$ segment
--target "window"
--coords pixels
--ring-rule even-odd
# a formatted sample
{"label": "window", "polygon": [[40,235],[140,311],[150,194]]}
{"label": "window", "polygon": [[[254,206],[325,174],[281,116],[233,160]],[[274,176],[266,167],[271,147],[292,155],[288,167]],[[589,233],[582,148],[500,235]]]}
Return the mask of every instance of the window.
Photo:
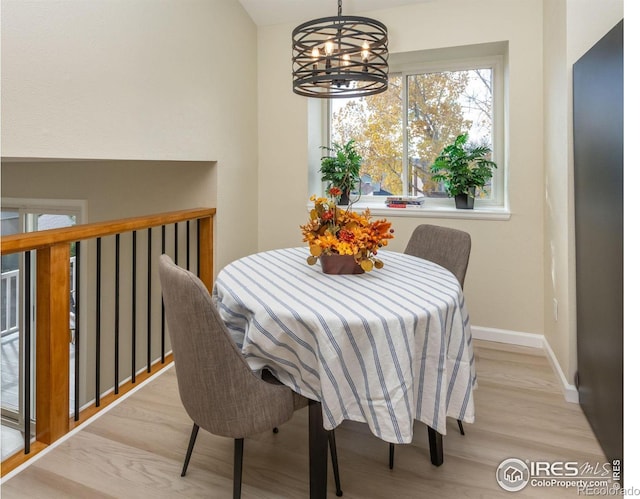
{"label": "window", "polygon": [[[3,427],[19,431],[24,428],[24,402],[23,398],[25,377],[24,352],[25,331],[23,306],[25,302],[21,276],[24,276],[25,260],[21,253],[2,255],[1,262],[2,269],[0,292],[0,336],[2,340],[2,355],[1,372],[2,376],[0,413]],[[83,222],[86,212],[86,202],[75,200],[47,200],[2,198],[3,205],[0,213],[1,231],[3,235],[15,234],[70,226]],[[75,334],[75,306],[76,300],[75,275],[77,264],[75,253],[75,243],[71,247],[69,267],[71,280],[70,299],[70,332]],[[35,286],[36,272],[35,254],[31,259],[31,303],[33,308],[36,298]],[[23,440],[21,438],[7,440],[20,446],[15,448],[3,444],[2,451],[3,458],[21,448]],[[73,384],[70,384],[70,413],[74,406]],[[70,346],[70,369],[73,373],[74,357],[74,349]],[[31,377],[33,383],[35,364],[32,358],[31,366],[32,370]],[[31,335],[35,332],[34,323],[31,323]],[[31,402],[31,407],[35,407],[35,398]],[[30,345],[35,345],[33,337]],[[32,397],[36,396],[32,389]]]}
{"label": "window", "polygon": [[[504,147],[502,118],[504,103],[502,56],[498,55],[443,60],[443,56],[457,55],[458,48],[449,51],[429,51],[391,56],[389,88],[385,93],[363,98],[331,100],[328,107],[329,143],[344,143],[351,138],[355,140],[363,157],[361,172],[361,201],[381,202],[389,195],[418,195],[427,197],[425,205],[440,206],[452,205],[442,184],[431,180],[430,167],[440,151],[461,133],[468,132],[470,145],[485,145],[493,150],[492,158],[499,166],[477,201],[477,206],[502,206],[504,202]],[[485,48],[495,53],[495,44],[486,44]],[[441,59],[434,61],[434,54]]]}

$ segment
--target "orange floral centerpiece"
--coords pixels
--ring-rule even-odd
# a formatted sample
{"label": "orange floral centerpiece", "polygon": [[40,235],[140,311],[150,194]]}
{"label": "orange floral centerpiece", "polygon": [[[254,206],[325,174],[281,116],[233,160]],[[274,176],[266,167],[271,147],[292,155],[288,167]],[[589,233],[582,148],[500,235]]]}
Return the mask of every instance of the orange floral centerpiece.
{"label": "orange floral centerpiece", "polygon": [[321,197],[312,196],[311,200],[314,204],[307,224],[300,226],[303,236],[303,241],[308,243],[311,256],[306,260],[309,265],[314,265],[320,257],[323,264],[323,270],[327,273],[348,273],[346,272],[334,272],[325,270],[323,258],[332,255],[350,255],[357,268],[360,272],[383,267],[383,262],[376,257],[378,250],[387,245],[388,240],[394,238],[390,223],[386,219],[372,220],[369,208],[360,215],[349,208],[345,210],[338,207],[335,202],[335,197],[339,197],[341,193],[331,193],[331,200]]}

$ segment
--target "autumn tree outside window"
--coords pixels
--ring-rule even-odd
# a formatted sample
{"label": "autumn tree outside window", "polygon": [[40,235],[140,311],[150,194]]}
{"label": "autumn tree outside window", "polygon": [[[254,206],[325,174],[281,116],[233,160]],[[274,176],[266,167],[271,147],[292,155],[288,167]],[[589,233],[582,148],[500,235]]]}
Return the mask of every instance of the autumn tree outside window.
{"label": "autumn tree outside window", "polygon": [[[461,133],[468,132],[471,145],[485,145],[493,151],[492,158],[499,166],[478,204],[488,206],[504,206],[504,72],[502,55],[435,60],[429,58],[431,51],[424,51],[405,57],[391,57],[389,87],[387,92],[364,98],[330,100],[329,107],[329,140],[340,143],[354,139],[363,158],[361,170],[362,199],[385,201],[386,195],[425,195],[428,205],[445,205],[450,202],[443,185],[431,180],[429,168],[438,154]],[[459,55],[459,49],[453,49],[455,55]],[[489,44],[494,51],[496,44]]]}

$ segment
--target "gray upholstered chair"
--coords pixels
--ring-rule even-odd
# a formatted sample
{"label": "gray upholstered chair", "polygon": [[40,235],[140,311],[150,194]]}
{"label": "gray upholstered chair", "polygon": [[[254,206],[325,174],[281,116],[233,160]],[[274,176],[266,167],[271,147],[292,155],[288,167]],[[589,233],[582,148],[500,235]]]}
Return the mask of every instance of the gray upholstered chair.
{"label": "gray upholstered chair", "polygon": [[[216,435],[234,438],[234,499],[240,498],[242,477],[243,438],[276,428],[293,416],[294,410],[308,405],[308,400],[277,381],[273,376],[267,376],[263,379],[252,372],[241,352],[231,338],[208,291],[198,277],[174,264],[169,256],[163,254],[160,258],[159,270],[166,315],[173,353],[180,397],[189,416],[194,423],[181,475],[185,476],[199,427]],[[330,431],[331,452],[338,495],[342,495],[340,488],[334,437]]]}
{"label": "gray upholstered chair", "polygon": [[[460,230],[428,224],[422,224],[415,228],[405,249],[404,253],[431,261],[449,270],[457,279],[463,289],[471,248],[471,238],[469,234]],[[390,444],[389,451],[389,467],[393,469],[394,455],[394,444]],[[436,435],[434,430],[429,427],[430,441],[442,437]],[[461,434],[464,435],[463,423],[458,419],[458,426]],[[431,451],[436,451],[430,443]]]}
{"label": "gray upholstered chair", "polygon": [[433,262],[445,268],[455,275],[461,286],[463,288],[471,249],[471,239],[468,233],[456,229],[426,224],[422,224],[415,228],[411,236],[404,253],[422,258]]}

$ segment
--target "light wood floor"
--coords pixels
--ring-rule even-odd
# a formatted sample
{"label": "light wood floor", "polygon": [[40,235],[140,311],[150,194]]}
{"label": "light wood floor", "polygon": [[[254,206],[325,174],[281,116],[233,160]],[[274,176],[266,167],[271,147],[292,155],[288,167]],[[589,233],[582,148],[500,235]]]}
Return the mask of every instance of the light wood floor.
{"label": "light wood floor", "polygon": [[[430,464],[425,426],[417,422],[413,445],[396,446],[395,470],[387,468],[388,445],[371,435],[363,424],[346,422],[336,431],[344,498],[476,498],[515,497],[513,493],[502,491],[495,481],[496,466],[505,458],[604,462],[604,457],[578,405],[565,402],[546,357],[539,350],[475,341],[479,385],[475,393],[476,423],[466,425],[466,436],[459,435],[454,421],[450,421],[447,434],[444,438],[445,464],[436,468]],[[192,425],[178,398],[175,371],[171,369],[25,470],[2,485],[2,498],[166,498],[231,498],[233,441],[200,431],[187,477],[179,476]],[[307,443],[307,411],[302,409],[275,435],[270,432],[245,440],[243,498],[308,498]],[[575,489],[528,487],[516,494],[518,498],[577,497]],[[333,479],[329,476],[329,497],[334,497]]]}

